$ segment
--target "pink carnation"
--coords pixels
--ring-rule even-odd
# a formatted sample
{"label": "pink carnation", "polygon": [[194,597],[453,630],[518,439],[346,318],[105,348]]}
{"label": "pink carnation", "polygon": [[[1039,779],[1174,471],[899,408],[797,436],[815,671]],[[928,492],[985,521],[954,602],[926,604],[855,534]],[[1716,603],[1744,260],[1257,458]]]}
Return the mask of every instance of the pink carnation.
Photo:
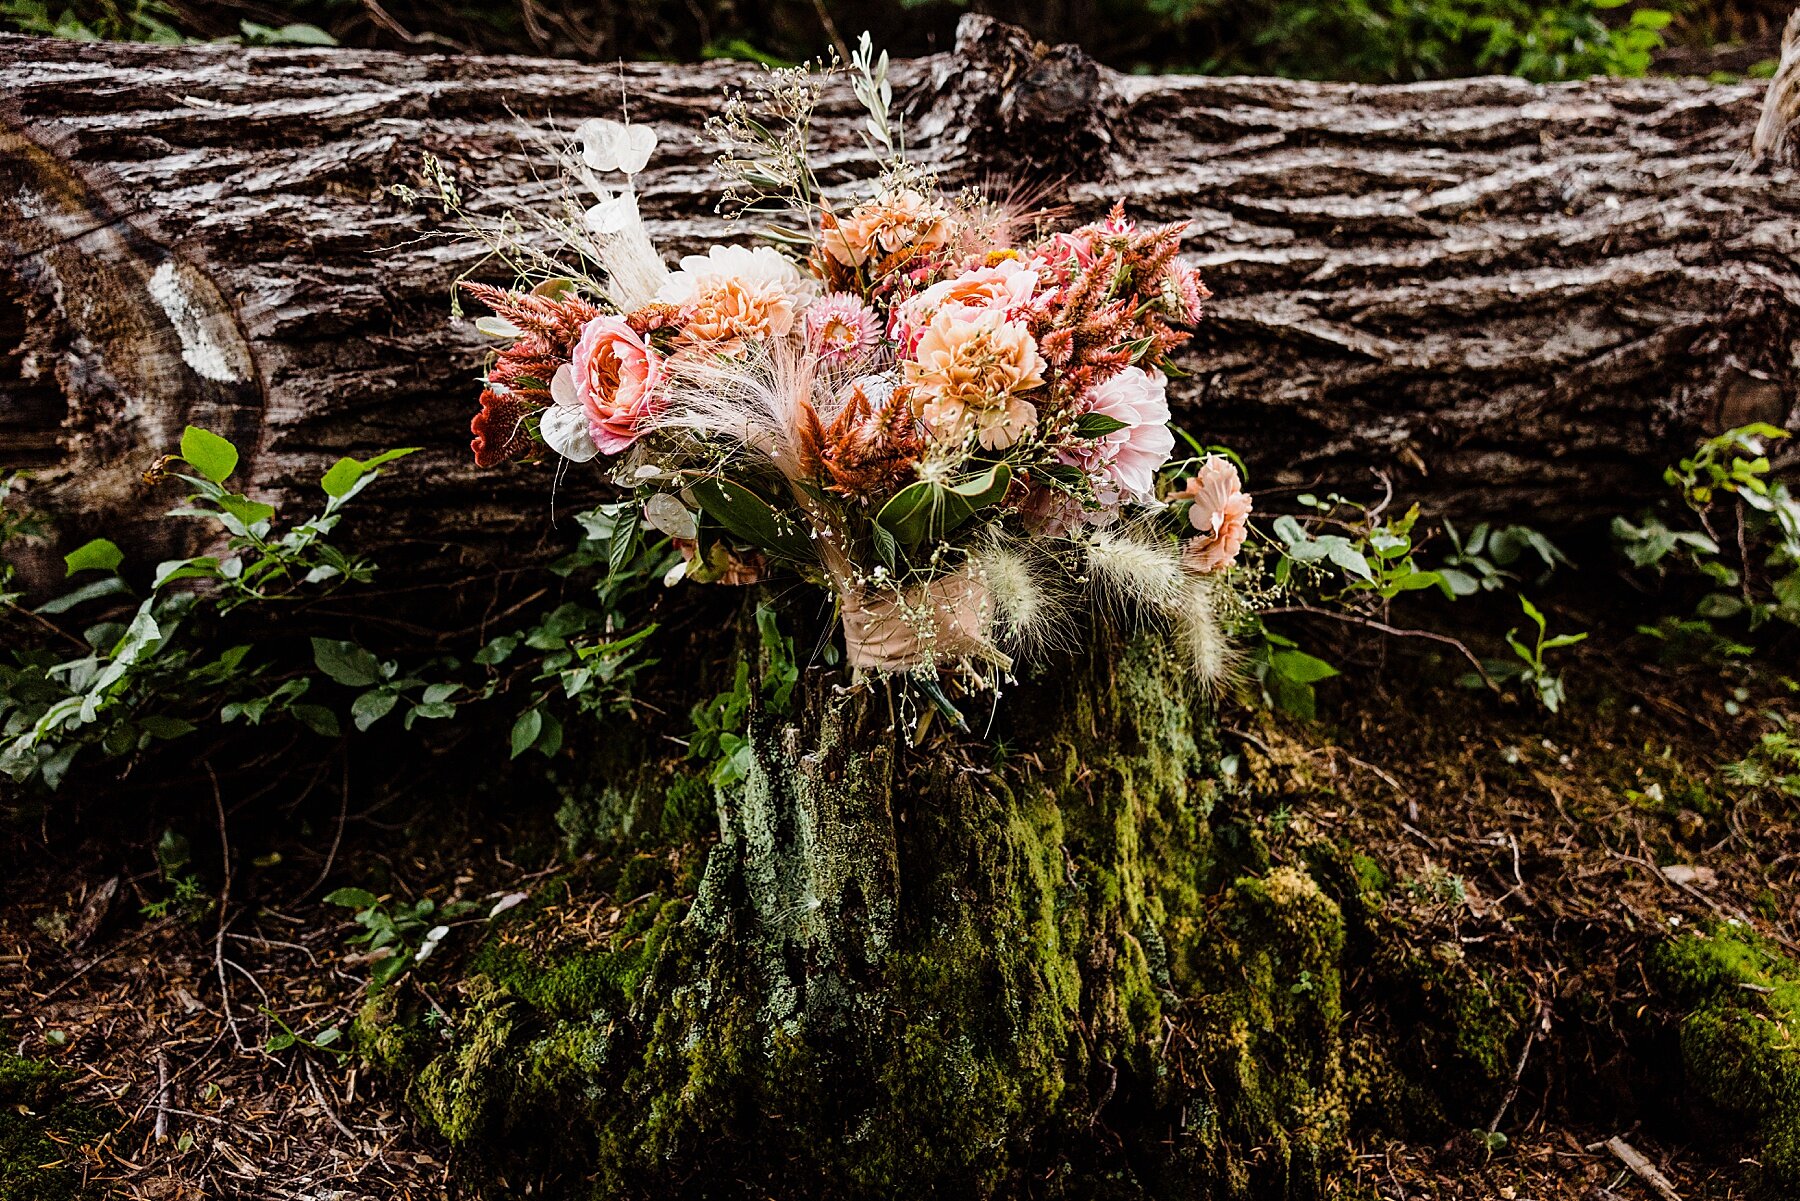
{"label": "pink carnation", "polygon": [[588,416],[590,437],[602,453],[617,455],[640,437],[640,426],[655,410],[655,390],[661,381],[661,358],[622,318],[603,315],[586,322],[573,354],[572,366],[577,398]]}
{"label": "pink carnation", "polygon": [[1189,513],[1190,522],[1202,535],[1185,541],[1182,553],[1184,569],[1200,574],[1208,574],[1231,567],[1247,535],[1247,518],[1252,509],[1252,498],[1243,492],[1238,472],[1228,459],[1212,454],[1201,463],[1198,474],[1176,497],[1193,500]]}
{"label": "pink carnation", "polygon": [[1081,467],[1095,482],[1101,501],[1114,505],[1123,500],[1147,500],[1153,495],[1156,473],[1167,461],[1176,441],[1168,426],[1170,414],[1166,398],[1166,377],[1134,366],[1123,370],[1085,392],[1077,411],[1084,414],[1098,414],[1122,423],[1121,427],[1059,452],[1062,462]]}

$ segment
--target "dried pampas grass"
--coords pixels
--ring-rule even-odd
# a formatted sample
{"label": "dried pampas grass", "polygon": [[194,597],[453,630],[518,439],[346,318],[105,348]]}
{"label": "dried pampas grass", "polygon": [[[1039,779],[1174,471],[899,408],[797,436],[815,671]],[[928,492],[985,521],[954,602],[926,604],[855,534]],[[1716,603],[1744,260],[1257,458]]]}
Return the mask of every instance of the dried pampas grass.
{"label": "dried pampas grass", "polygon": [[834,419],[839,402],[819,386],[817,359],[778,342],[766,350],[746,350],[744,358],[730,359],[707,355],[675,355],[666,360],[662,391],[668,398],[667,407],[654,418],[655,429],[690,435],[701,445],[738,444],[752,454],[767,459],[791,482],[807,477],[806,448],[822,422]]}

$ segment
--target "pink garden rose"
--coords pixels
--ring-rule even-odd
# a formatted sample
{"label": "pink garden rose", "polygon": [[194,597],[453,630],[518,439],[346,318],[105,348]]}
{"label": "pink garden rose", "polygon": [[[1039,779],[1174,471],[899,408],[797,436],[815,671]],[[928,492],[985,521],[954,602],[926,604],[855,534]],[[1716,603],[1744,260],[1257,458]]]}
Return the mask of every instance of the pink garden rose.
{"label": "pink garden rose", "polygon": [[572,371],[577,397],[587,414],[591,439],[603,454],[617,454],[628,448],[641,434],[640,426],[656,407],[655,391],[661,379],[662,365],[660,356],[620,317],[603,316],[587,321],[573,354]]}
{"label": "pink garden rose", "polygon": [[1183,568],[1198,574],[1208,574],[1231,567],[1247,535],[1247,518],[1252,509],[1252,498],[1243,492],[1238,472],[1229,460],[1217,455],[1210,455],[1201,464],[1198,473],[1176,497],[1193,500],[1189,513],[1190,523],[1203,534],[1183,542]]}
{"label": "pink garden rose", "polygon": [[938,282],[896,307],[890,322],[890,336],[903,357],[913,353],[925,331],[939,312],[953,307],[973,312],[997,310],[1014,320],[1029,307],[1038,285],[1038,275],[1016,259],[1008,259],[995,266],[977,268]]}
{"label": "pink garden rose", "polygon": [[1084,393],[1076,412],[1100,414],[1123,423],[1123,427],[1060,452],[1062,462],[1082,468],[1094,482],[1100,501],[1109,505],[1153,498],[1156,472],[1167,462],[1176,442],[1168,426],[1170,414],[1166,398],[1166,379],[1162,374],[1133,366],[1126,368]]}

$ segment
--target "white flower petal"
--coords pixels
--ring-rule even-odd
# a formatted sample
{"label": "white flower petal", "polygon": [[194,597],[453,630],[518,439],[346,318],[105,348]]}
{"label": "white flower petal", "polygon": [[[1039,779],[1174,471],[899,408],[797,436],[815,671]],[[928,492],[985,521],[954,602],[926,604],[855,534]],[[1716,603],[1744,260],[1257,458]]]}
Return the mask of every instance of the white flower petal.
{"label": "white flower petal", "polygon": [[499,338],[516,338],[522,335],[524,331],[503,317],[495,316],[483,316],[476,320],[475,325],[477,330],[487,336]]}
{"label": "white flower petal", "polygon": [[694,540],[697,536],[697,524],[695,516],[674,495],[667,493],[657,493],[646,502],[644,512],[646,521],[654,528],[673,537]]}
{"label": "white flower petal", "polygon": [[643,170],[658,141],[654,130],[647,126],[628,124],[602,118],[593,118],[581,123],[576,132],[583,143],[582,157],[585,164],[596,172],[621,171],[629,176]]}
{"label": "white flower petal", "polygon": [[554,403],[559,406],[579,406],[579,397],[574,378],[572,364],[562,364],[557,370],[551,379],[550,390]]}
{"label": "white flower petal", "polygon": [[626,125],[625,130],[625,139],[618,156],[620,164],[619,169],[628,175],[634,175],[642,171],[659,141],[653,128],[641,125]]}
{"label": "white flower petal", "polygon": [[601,201],[588,209],[585,215],[586,224],[591,232],[600,237],[618,236],[640,221],[635,192],[626,190]]}
{"label": "white flower petal", "polygon": [[540,432],[546,444],[566,459],[579,463],[590,461],[600,452],[590,433],[586,412],[582,407],[557,404],[544,410],[540,420]]}

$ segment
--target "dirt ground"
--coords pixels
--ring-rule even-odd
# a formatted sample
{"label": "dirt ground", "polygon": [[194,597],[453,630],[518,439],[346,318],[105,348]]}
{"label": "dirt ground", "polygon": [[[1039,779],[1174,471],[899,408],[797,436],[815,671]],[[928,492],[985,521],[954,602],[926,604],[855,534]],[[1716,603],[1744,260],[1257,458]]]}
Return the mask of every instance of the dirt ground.
{"label": "dirt ground", "polygon": [[[1744,1197],[1736,1154],[1678,1116],[1679,1073],[1668,1044],[1645,1040],[1658,1001],[1642,967],[1646,947],[1681,927],[1734,916],[1793,947],[1800,850],[1792,803],[1773,792],[1723,784],[1720,767],[1743,756],[1794,702],[1779,673],[1655,662],[1655,644],[1605,616],[1564,605],[1563,622],[1600,631],[1568,657],[1569,702],[1561,716],[1455,685],[1456,668],[1395,642],[1357,644],[1345,676],[1322,689],[1320,721],[1308,724],[1240,707],[1224,712],[1227,749],[1276,802],[1262,818],[1284,835],[1326,834],[1370,856],[1395,882],[1393,909],[1415,938],[1528,980],[1543,1019],[1515,1069],[1516,1089],[1494,1121],[1504,1147],[1365,1142],[1344,1172],[1343,1195],[1362,1199],[1655,1200],[1659,1194],[1601,1143],[1618,1136],[1661,1171],[1686,1201]],[[526,856],[503,829],[425,841],[408,840],[405,806],[357,812],[350,796],[300,847],[240,846],[238,881],[207,880],[206,894],[147,917],[141,909],[167,897],[152,850],[121,832],[92,832],[77,846],[22,828],[6,834],[12,884],[0,899],[0,1028],[16,1053],[65,1065],[109,1131],[93,1145],[68,1144],[63,1159],[96,1195],[151,1198],[388,1199],[456,1195],[448,1155],[388,1090],[331,1049],[263,1049],[285,1026],[310,1038],[350,1022],[362,1002],[368,963],[346,944],[345,910],[323,903],[325,888],[380,876],[394,893],[488,900],[530,890],[557,866],[552,842]],[[1360,996],[1352,980],[1350,1021],[1365,1020],[1380,998]],[[215,838],[254,824],[245,813],[221,813]]]}

